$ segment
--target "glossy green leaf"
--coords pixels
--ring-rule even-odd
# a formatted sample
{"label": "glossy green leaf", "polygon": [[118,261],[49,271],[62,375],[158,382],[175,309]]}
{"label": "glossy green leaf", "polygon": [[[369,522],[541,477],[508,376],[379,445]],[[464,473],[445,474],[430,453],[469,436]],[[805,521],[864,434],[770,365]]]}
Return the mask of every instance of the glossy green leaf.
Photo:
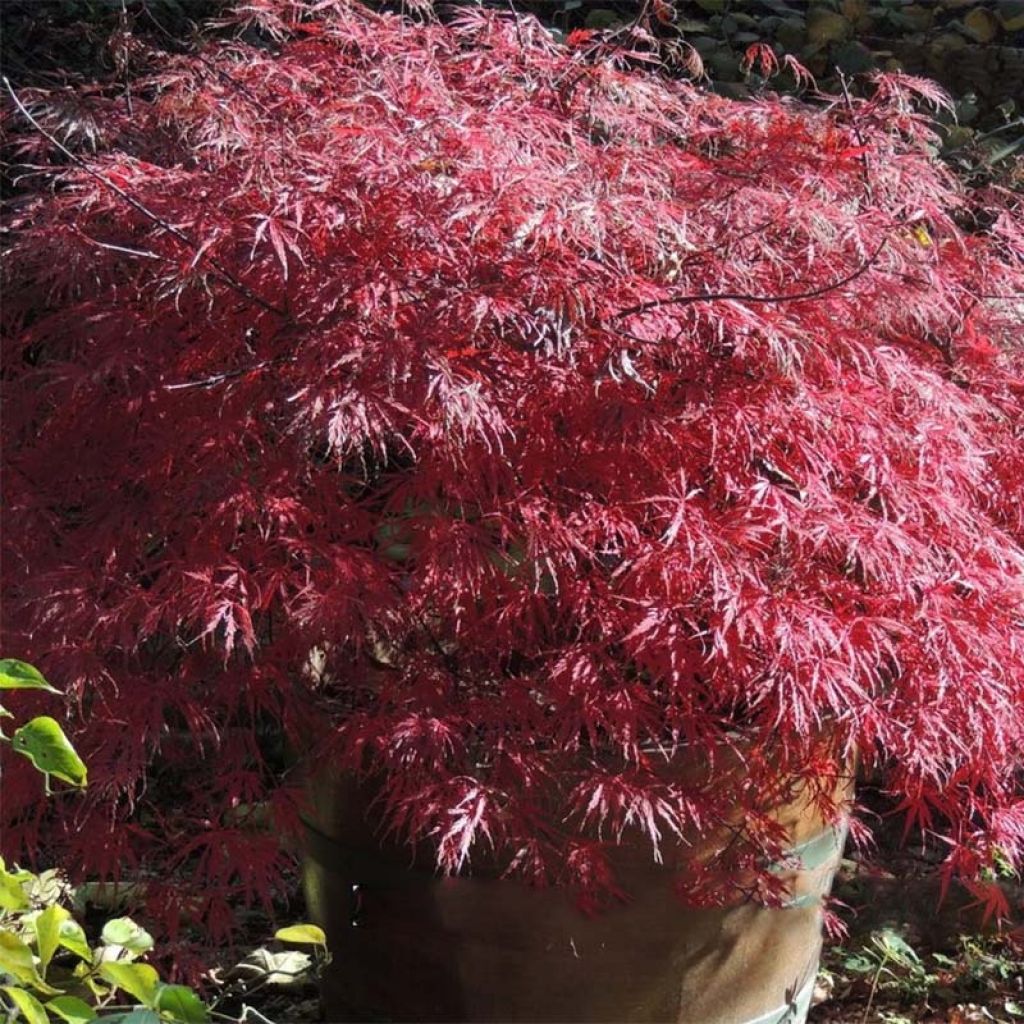
{"label": "glossy green leaf", "polygon": [[146,1006],[153,1008],[160,983],[157,971],[151,965],[139,963],[105,962],[100,965],[100,973],[102,977],[135,998]]}
{"label": "glossy green leaf", "polygon": [[155,1008],[162,1014],[184,1024],[205,1024],[209,1019],[208,1011],[194,991],[186,986],[165,984],[158,989]]}
{"label": "glossy green leaf", "polygon": [[13,749],[29,758],[38,770],[48,776],[53,775],[76,787],[85,787],[87,782],[87,770],[60,726],[52,717],[41,716],[31,720],[12,734],[11,741]]}
{"label": "glossy green leaf", "polygon": [[68,919],[61,922],[59,928],[59,945],[80,957],[82,960],[92,962],[92,951],[82,927],[72,919]]}
{"label": "glossy green leaf", "polygon": [[35,996],[25,989],[12,986],[5,986],[2,991],[16,1006],[27,1024],[49,1024],[45,1009]]}
{"label": "glossy green leaf", "polygon": [[0,660],[0,690],[11,689],[40,689],[53,693],[61,692],[50,685],[36,668],[20,660],[7,658]]}
{"label": "glossy green leaf", "polygon": [[46,1009],[70,1024],[85,1024],[89,1021],[96,1019],[97,1014],[86,1002],[74,996],[63,995],[46,1002]]}
{"label": "glossy green leaf", "polygon": [[28,945],[11,931],[0,931],[0,970],[26,985],[30,985],[38,991],[51,995],[60,994],[58,990],[47,985],[36,969],[32,952]]}
{"label": "glossy green leaf", "polygon": [[299,924],[279,929],[275,933],[275,939],[285,942],[300,944],[310,944],[322,946],[326,946],[326,937],[322,929],[315,925],[309,924]]}
{"label": "glossy green leaf", "polygon": [[53,955],[60,943],[60,925],[71,916],[66,909],[57,905],[49,905],[35,918],[34,925],[37,941],[37,950],[43,975],[44,975]]}
{"label": "glossy green leaf", "polygon": [[101,937],[103,942],[109,945],[118,945],[138,955],[153,948],[154,940],[149,933],[130,918],[123,917],[112,919],[107,922],[103,928]]}

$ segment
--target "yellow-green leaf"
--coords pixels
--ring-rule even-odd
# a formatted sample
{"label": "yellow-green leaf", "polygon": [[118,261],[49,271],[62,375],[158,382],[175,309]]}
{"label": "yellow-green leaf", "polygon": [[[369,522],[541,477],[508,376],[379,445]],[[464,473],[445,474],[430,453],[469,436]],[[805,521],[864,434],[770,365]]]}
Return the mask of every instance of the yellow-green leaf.
{"label": "yellow-green leaf", "polygon": [[0,930],[0,970],[8,974],[24,984],[30,985],[38,991],[48,995],[60,995],[59,990],[47,985],[36,969],[31,949],[14,932]]}
{"label": "yellow-green leaf", "polygon": [[12,986],[4,986],[3,991],[13,1002],[23,1017],[27,1024],[48,1024],[47,1014],[41,1003],[29,992],[25,989]]}
{"label": "yellow-green leaf", "polygon": [[55,1014],[70,1024],[84,1024],[95,1019],[97,1015],[92,1007],[77,997],[68,995],[63,995],[47,1002],[46,1007],[51,1013]]}
{"label": "yellow-green leaf", "polygon": [[154,1008],[157,991],[160,984],[158,972],[148,964],[113,962],[105,962],[100,965],[100,973],[105,979],[126,992],[148,1007]]}
{"label": "yellow-green leaf", "polygon": [[21,883],[16,876],[9,873],[0,866],[0,909],[11,911],[17,911],[27,909],[30,904],[27,896]]}
{"label": "yellow-green leaf", "polygon": [[299,924],[279,929],[275,934],[276,939],[285,942],[300,944],[310,944],[322,946],[326,946],[326,936],[322,929],[315,925],[309,924]]}
{"label": "yellow-green leaf", "polygon": [[41,716],[31,720],[12,734],[11,741],[13,749],[29,758],[38,770],[48,776],[53,775],[76,787],[85,787],[87,782],[87,770],[58,723],[50,716]]}
{"label": "yellow-green leaf", "polygon": [[110,945],[118,945],[138,955],[153,948],[154,940],[148,932],[128,917],[110,919],[103,928],[101,937],[103,942]]}
{"label": "yellow-green leaf", "polygon": [[62,922],[68,919],[70,915],[66,909],[57,905],[52,905],[45,908],[35,919],[34,924],[37,940],[37,950],[42,970],[44,976],[54,953],[60,943],[60,929]]}
{"label": "yellow-green leaf", "polygon": [[92,962],[92,952],[83,929],[77,922],[70,918],[61,922],[59,928],[59,945],[80,957],[83,961]]}
{"label": "yellow-green leaf", "polygon": [[55,693],[61,692],[50,685],[36,668],[18,659],[9,659],[0,659],[0,690],[13,689],[40,689]]}
{"label": "yellow-green leaf", "polygon": [[209,1019],[208,1011],[193,990],[185,986],[166,984],[159,987],[156,999],[156,1009],[173,1020],[185,1024],[205,1024]]}

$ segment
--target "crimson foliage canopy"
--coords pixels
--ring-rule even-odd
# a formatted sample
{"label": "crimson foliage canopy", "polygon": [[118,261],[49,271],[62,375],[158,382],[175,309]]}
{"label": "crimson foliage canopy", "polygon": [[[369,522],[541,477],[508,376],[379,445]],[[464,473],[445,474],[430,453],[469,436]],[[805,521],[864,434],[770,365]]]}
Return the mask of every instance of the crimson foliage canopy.
{"label": "crimson foliage canopy", "polygon": [[[776,780],[826,778],[856,755],[917,825],[940,831],[957,870],[1024,852],[1024,808],[1019,787],[1024,741],[1024,236],[1019,199],[992,186],[967,192],[938,161],[920,102],[943,100],[929,83],[897,75],[876,77],[863,100],[724,99],[589,39],[559,45],[535,22],[477,12],[449,25],[411,23],[352,4],[259,0],[237,15],[247,34],[174,60],[124,96],[98,94],[76,112],[66,155],[36,131],[17,136],[22,158],[46,178],[13,216],[5,311],[5,653],[34,660],[73,694],[72,726],[94,779],[88,795],[42,810],[35,776],[12,764],[4,788],[5,842],[14,856],[43,839],[84,872],[140,871],[165,901],[187,867],[206,913],[218,921],[230,891],[268,894],[283,865],[274,838],[251,828],[254,807],[289,816],[296,751],[383,777],[382,815],[403,835],[432,840],[441,868],[457,871],[490,846],[513,874],[608,890],[607,844],[634,838],[653,847],[714,827],[743,807],[750,852],[774,840],[761,811]],[[68,132],[61,95],[21,98],[43,129]],[[708,765],[707,778],[683,782],[665,766],[680,749]],[[750,764],[745,778],[716,768],[716,752],[731,744]]]}

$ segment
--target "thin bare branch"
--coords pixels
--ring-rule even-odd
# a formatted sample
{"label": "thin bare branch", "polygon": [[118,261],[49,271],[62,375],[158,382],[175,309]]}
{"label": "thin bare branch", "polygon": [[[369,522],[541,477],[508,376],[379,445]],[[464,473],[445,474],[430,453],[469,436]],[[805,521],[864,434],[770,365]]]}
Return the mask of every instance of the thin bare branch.
{"label": "thin bare branch", "polygon": [[819,287],[798,292],[772,295],[759,295],[740,292],[707,292],[675,296],[641,303],[616,312],[614,318],[619,319],[658,308],[674,305],[686,305],[710,301],[737,301],[762,304],[780,303],[813,299],[840,289],[862,276],[873,266],[888,243],[887,235],[868,258],[853,271],[840,279]]}

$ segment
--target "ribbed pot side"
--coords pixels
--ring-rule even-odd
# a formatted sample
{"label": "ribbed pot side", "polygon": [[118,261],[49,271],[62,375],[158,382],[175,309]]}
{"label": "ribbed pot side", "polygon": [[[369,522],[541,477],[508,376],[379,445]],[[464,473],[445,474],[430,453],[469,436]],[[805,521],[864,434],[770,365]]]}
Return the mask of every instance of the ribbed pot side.
{"label": "ribbed pot side", "polygon": [[[351,780],[320,778],[313,788],[315,806],[306,833],[305,887],[310,912],[326,931],[333,958],[322,981],[325,1006],[330,1021],[618,1022],[674,1022],[678,1024],[799,1024],[806,1019],[822,945],[822,904],[841,856],[846,826],[826,821],[815,804],[799,792],[772,812],[787,832],[790,854],[777,871],[788,884],[785,906],[774,908],[751,902],[710,909],[689,908],[671,895],[672,856],[657,866],[648,847],[619,847],[616,863],[619,880],[631,898],[595,916],[583,916],[562,889],[537,889],[515,881],[484,877],[439,877],[413,859],[408,848],[379,843],[366,793]],[[694,857],[693,847],[679,846],[676,857]],[[850,797],[845,782],[837,800]]]}

